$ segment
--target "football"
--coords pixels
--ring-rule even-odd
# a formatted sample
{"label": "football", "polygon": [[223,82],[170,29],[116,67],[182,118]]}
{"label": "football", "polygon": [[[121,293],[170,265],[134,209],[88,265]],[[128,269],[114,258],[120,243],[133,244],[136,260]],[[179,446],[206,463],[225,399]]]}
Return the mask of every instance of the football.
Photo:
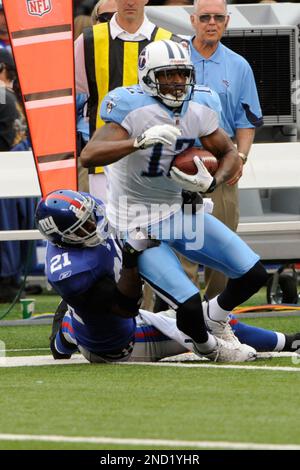
{"label": "football", "polygon": [[218,161],[216,157],[211,153],[207,150],[195,147],[191,147],[177,155],[174,160],[172,166],[176,166],[180,170],[190,175],[197,174],[197,168],[194,162],[193,157],[197,156],[201,159],[207,169],[212,176],[215,174],[218,168]]}

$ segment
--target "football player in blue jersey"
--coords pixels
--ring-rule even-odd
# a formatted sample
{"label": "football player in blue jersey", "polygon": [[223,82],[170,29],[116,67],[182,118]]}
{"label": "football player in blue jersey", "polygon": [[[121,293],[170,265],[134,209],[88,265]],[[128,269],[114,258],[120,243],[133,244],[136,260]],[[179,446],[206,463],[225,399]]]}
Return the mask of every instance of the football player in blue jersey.
{"label": "football player in blue jersey", "polygon": [[[106,362],[126,360],[156,360],[186,351],[185,338],[177,328],[174,319],[139,310],[142,284],[137,269],[137,259],[141,252],[141,244],[149,246],[148,240],[139,243],[138,249],[123,247],[122,251],[110,235],[104,205],[88,194],[67,190],[59,190],[51,193],[39,202],[36,212],[36,223],[39,230],[48,240],[46,259],[46,274],[50,284],[68,305],[68,309],[58,308],[54,319],[50,345],[54,359],[70,358],[72,354],[79,350],[90,362]],[[178,341],[173,341],[162,333],[166,328],[171,336]],[[153,326],[152,318],[155,324],[161,324],[161,332]],[[157,243],[150,241],[150,246]]]}
{"label": "football player in blue jersey", "polygon": [[[189,344],[184,341],[188,338],[177,329],[173,310],[156,314],[139,309],[139,302],[141,295],[141,282],[136,268],[141,249],[158,243],[146,240],[136,242],[135,248],[125,245],[122,253],[118,245],[110,235],[110,231],[103,204],[88,194],[65,190],[52,192],[38,204],[36,215],[36,222],[41,233],[48,239],[46,273],[50,283],[68,305],[67,309],[59,307],[54,318],[50,344],[54,359],[69,359],[73,353],[80,351],[90,362],[137,361],[155,361],[165,357],[186,352]],[[255,346],[259,351],[287,350],[298,337],[288,336],[239,323],[234,319],[234,330],[241,341]]]}

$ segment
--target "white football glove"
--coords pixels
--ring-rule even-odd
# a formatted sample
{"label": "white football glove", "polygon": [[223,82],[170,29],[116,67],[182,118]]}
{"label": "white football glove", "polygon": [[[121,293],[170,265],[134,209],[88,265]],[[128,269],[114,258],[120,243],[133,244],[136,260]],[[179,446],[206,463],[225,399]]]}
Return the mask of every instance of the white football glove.
{"label": "white football glove", "polygon": [[147,234],[146,230],[141,229],[137,229],[134,231],[129,233],[129,235],[125,243],[126,246],[127,244],[127,249],[131,248],[132,250],[136,252],[140,252],[140,253],[148,248],[154,247],[159,245],[160,241],[158,240],[149,238],[148,234]]}
{"label": "white football glove", "polygon": [[129,238],[122,241],[122,250],[123,266],[126,268],[133,268],[137,266],[138,262],[138,258],[143,251],[149,248],[153,248],[154,247],[159,246],[160,242],[159,240],[154,240],[147,238],[147,234],[142,230],[137,229],[135,232],[130,233]]}
{"label": "white football glove", "polygon": [[177,127],[170,125],[167,124],[163,125],[158,125],[151,127],[135,139],[133,146],[136,148],[145,149],[159,143],[166,145],[172,146],[176,142],[177,138],[181,135],[181,131]]}
{"label": "white football glove", "polygon": [[211,198],[203,198],[203,202],[204,210],[205,213],[212,214],[214,206],[214,203]]}
{"label": "white football glove", "polygon": [[189,175],[183,172],[174,166],[171,168],[170,173],[171,178],[180,186],[185,190],[189,191],[196,192],[206,193],[210,187],[214,179],[210,174],[199,157],[195,156],[194,158],[194,162],[197,167],[198,171],[195,175]]}

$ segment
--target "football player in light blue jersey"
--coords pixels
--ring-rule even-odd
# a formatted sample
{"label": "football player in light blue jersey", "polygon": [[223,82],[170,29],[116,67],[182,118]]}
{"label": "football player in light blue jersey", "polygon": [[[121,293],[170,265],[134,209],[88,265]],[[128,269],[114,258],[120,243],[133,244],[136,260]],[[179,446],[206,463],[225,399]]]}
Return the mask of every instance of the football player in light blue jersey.
{"label": "football player in light blue jersey", "polygon": [[[187,47],[168,40],[151,43],[142,52],[139,59],[139,86],[119,88],[109,93],[103,101],[101,109],[101,117],[106,123],[102,128],[97,130],[81,155],[83,166],[105,165],[109,184],[107,213],[110,222],[121,237],[151,236],[162,240],[160,246],[144,251],[139,258],[139,270],[144,279],[177,310],[177,326],[184,333],[192,338],[195,351],[216,357],[221,350],[232,345],[232,359],[239,357],[241,361],[253,357],[253,353],[238,342],[228,323],[228,315],[232,309],[252,296],[267,281],[267,274],[257,255],[236,235],[215,218],[199,209],[196,213],[182,210],[182,190],[206,193],[230,179],[240,166],[237,151],[230,139],[219,127],[218,117],[220,106],[217,95],[208,88],[195,86],[194,71]],[[204,316],[198,290],[185,274],[171,247],[191,260],[224,272],[230,278],[227,287],[219,296],[204,304]],[[174,157],[187,148],[194,146],[198,138],[202,145],[219,159],[219,166],[215,176],[211,176],[200,160],[195,156],[196,175],[188,175],[171,165]],[[219,338],[217,342],[210,332]]]}
{"label": "football player in light blue jersey", "polygon": [[[123,250],[123,261],[121,251],[110,235],[103,204],[88,194],[65,190],[55,191],[40,201],[36,213],[37,227],[48,240],[46,259],[46,272],[49,282],[69,306],[67,312],[60,306],[55,316],[50,346],[55,359],[66,359],[79,350],[90,362],[139,361],[155,361],[165,357],[186,352],[185,336],[177,329],[172,311],[155,314],[142,310],[138,312],[141,284],[136,268],[136,264],[139,253],[136,249],[129,253],[127,249]],[[234,327],[237,335],[243,342],[256,346],[259,351],[268,351],[286,349],[296,338],[242,324],[234,320]],[[96,221],[99,227],[96,232]]]}

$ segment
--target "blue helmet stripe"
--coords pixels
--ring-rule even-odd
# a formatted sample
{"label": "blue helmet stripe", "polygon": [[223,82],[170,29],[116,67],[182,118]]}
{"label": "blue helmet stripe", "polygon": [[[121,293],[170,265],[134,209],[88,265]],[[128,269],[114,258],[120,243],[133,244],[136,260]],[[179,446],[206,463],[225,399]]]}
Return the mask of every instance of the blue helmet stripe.
{"label": "blue helmet stripe", "polygon": [[170,59],[174,59],[175,57],[174,53],[172,49],[172,48],[167,41],[161,41],[164,42],[167,48],[168,54]]}
{"label": "blue helmet stripe", "polygon": [[182,50],[182,46],[178,45],[180,44],[175,43],[179,51],[180,55],[180,56],[183,60],[185,57],[185,56]]}

